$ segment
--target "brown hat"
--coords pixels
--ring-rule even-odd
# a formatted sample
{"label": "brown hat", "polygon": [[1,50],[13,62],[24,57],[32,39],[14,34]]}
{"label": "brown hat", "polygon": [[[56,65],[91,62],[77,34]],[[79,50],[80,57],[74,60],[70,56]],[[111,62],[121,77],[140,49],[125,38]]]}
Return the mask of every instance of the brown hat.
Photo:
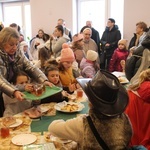
{"label": "brown hat", "polygon": [[97,72],[93,79],[85,78],[77,78],[77,80],[87,95],[95,110],[100,113],[106,116],[116,116],[122,113],[125,109],[128,103],[128,96],[126,90],[120,83],[117,77],[107,71],[101,70]]}

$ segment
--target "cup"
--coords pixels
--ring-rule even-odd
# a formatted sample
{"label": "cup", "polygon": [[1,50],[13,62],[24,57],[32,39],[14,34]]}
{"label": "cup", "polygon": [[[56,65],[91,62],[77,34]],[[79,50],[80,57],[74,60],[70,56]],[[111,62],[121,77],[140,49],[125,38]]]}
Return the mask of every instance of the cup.
{"label": "cup", "polygon": [[42,84],[35,84],[34,87],[34,92],[33,93],[37,96],[41,96],[45,91],[45,86]]}
{"label": "cup", "polygon": [[0,133],[1,137],[4,138],[8,137],[10,135],[9,128],[4,126],[2,128],[1,126]]}
{"label": "cup", "polygon": [[83,97],[83,93],[82,89],[77,89],[77,98],[82,98]]}

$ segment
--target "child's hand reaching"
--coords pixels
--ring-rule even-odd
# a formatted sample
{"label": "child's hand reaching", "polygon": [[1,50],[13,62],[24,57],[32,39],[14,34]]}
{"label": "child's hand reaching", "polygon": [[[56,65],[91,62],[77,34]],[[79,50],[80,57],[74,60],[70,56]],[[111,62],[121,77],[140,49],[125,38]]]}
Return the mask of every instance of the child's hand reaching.
{"label": "child's hand reaching", "polygon": [[32,84],[26,84],[25,87],[25,91],[32,92],[33,92],[34,89]]}

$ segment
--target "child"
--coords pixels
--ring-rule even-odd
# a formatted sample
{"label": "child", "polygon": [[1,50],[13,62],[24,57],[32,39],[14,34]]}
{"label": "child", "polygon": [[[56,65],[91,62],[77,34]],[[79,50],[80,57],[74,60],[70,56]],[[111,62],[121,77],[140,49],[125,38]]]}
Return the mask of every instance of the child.
{"label": "child", "polygon": [[78,64],[78,68],[80,65],[80,63],[83,57],[85,57],[85,53],[83,49],[84,42],[83,41],[83,34],[75,34],[73,37],[72,46],[73,47],[71,47],[75,55],[75,58]]}
{"label": "child", "polygon": [[135,84],[130,86],[128,91],[129,99],[129,105],[127,106],[126,113],[129,117],[132,124],[133,130],[133,135],[130,144],[131,146],[136,145],[141,145],[145,146],[148,150],[150,150],[150,69],[145,69],[147,70],[142,71],[139,77],[138,83]]}
{"label": "child", "polygon": [[[12,98],[10,97],[5,94],[3,94],[4,103],[5,107],[5,110],[3,116],[9,116],[14,115],[23,111],[31,107],[31,101],[26,100],[20,101],[16,100],[18,99]],[[16,74],[14,78],[13,83],[20,91],[29,91],[29,92],[33,91],[33,85],[29,83],[29,78],[26,73],[20,71],[17,73]]]}
{"label": "child", "polygon": [[38,56],[38,61],[34,61],[35,66],[39,68],[43,71],[44,71],[44,66],[46,61],[50,59],[50,57],[48,49],[45,47],[43,47],[39,49]]}
{"label": "child", "polygon": [[47,63],[49,63],[49,66],[46,66],[45,70],[45,74],[50,82],[54,84],[56,86],[62,87],[62,85],[60,81],[59,75],[59,71],[57,62],[56,62],[54,59],[52,63],[52,61]]}
{"label": "child", "polygon": [[73,92],[79,87],[76,80],[73,75],[73,72],[72,65],[75,59],[74,54],[72,50],[73,49],[70,49],[68,44],[64,43],[62,46],[61,54],[60,58],[59,69],[60,80],[63,86],[63,89],[68,92]]}
{"label": "child", "polygon": [[23,41],[22,41],[19,46],[21,46],[19,48],[29,60],[33,60],[33,58],[29,50],[27,42]]}
{"label": "child", "polygon": [[88,50],[87,53],[87,54],[86,58],[83,58],[80,64],[81,74],[83,77],[88,78],[93,78],[96,73],[98,69],[96,59],[97,61],[98,55],[98,53],[92,50]]}
{"label": "child", "polygon": [[114,52],[110,61],[109,67],[109,71],[111,72],[116,71],[122,72],[124,71],[121,64],[123,63],[119,63],[123,60],[126,61],[127,58],[129,53],[126,47],[127,47],[127,40],[123,39],[121,40],[119,40],[118,45],[118,47]]}

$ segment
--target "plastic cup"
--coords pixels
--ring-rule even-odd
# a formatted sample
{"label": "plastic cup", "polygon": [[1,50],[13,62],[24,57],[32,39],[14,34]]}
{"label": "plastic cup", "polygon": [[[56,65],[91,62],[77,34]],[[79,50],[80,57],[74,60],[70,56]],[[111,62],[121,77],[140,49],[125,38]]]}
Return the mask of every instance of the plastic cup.
{"label": "plastic cup", "polygon": [[77,92],[77,98],[82,98],[83,97],[83,93],[82,89],[78,89]]}
{"label": "plastic cup", "polygon": [[1,127],[0,132],[2,138],[5,138],[9,136],[10,135],[9,128],[5,127]]}

